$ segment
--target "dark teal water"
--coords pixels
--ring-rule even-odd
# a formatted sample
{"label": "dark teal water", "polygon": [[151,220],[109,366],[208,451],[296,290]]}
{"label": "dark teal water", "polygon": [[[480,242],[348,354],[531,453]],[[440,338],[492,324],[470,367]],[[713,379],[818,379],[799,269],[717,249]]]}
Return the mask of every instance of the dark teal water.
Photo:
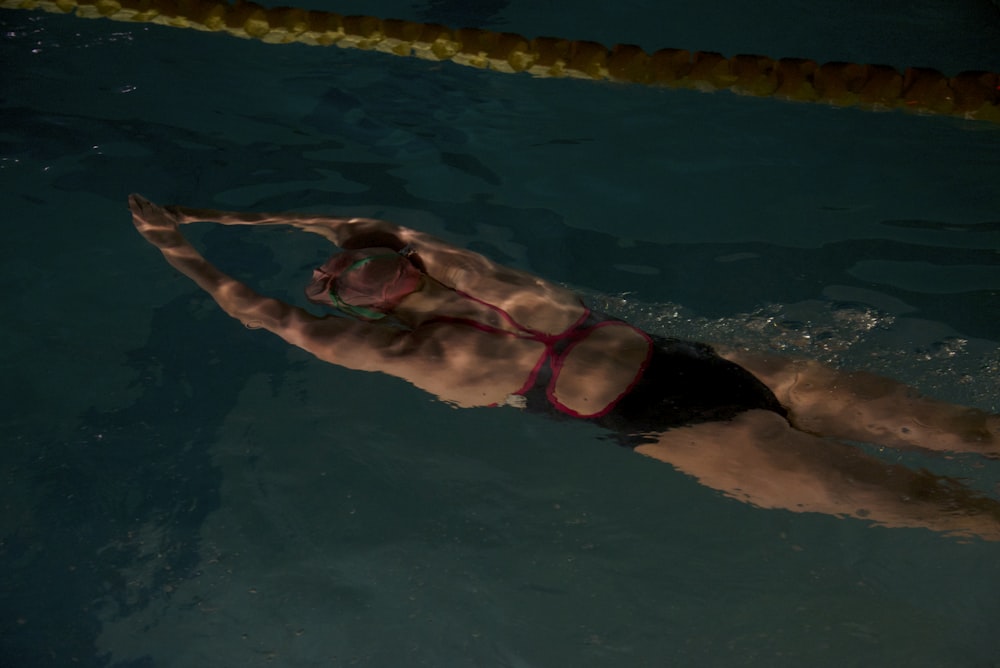
{"label": "dark teal water", "polygon": [[[955,119],[825,108],[738,97],[504,76],[365,53],[257,44],[214,35],[4,10],[0,15],[0,189],[5,237],[0,247],[3,481],[0,545],[0,666],[480,665],[485,666],[991,666],[1000,655],[1000,547],[912,530],[885,530],[852,521],[755,509],[723,498],[667,467],[610,446],[589,428],[497,410],[457,411],[392,378],[331,368],[229,318],[162,261],[131,227],[124,197],[135,190],[159,201],[226,208],[311,210],[386,217],[573,286],[652,330],[778,349],[891,375],[945,399],[1000,411],[1000,129]],[[615,14],[552,3],[349,5],[332,9],[640,44],[932,66],[948,71],[1000,68],[996,49],[1000,12],[989,2],[882,3],[878,11],[836,3],[760,4],[747,10],[619,3]],[[291,300],[326,250],[298,234],[203,227],[193,233],[209,258],[262,290]],[[996,492],[997,462],[906,454],[903,459]]]}

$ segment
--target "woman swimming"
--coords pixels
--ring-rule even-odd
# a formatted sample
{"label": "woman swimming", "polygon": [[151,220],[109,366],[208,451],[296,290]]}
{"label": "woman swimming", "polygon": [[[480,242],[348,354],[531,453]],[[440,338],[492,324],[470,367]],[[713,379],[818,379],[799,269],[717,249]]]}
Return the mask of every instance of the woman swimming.
{"label": "woman swimming", "polygon": [[[591,311],[573,292],[530,274],[496,264],[481,255],[451,246],[423,233],[374,219],[240,213],[158,206],[134,194],[129,199],[135,227],[177,269],[206,290],[227,313],[250,327],[264,328],[325,361],[346,367],[395,375],[459,407],[508,406],[564,418],[589,421],[610,431],[620,443],[669,464],[731,497],[766,508],[857,517],[888,526],[924,527],[946,532],[1000,540],[1000,503],[937,475],[887,463],[835,439],[1000,456],[1000,417],[918,396],[907,386],[865,373],[843,373],[811,361],[764,356],[648,334],[626,322]],[[354,317],[319,316],[258,293],[212,266],[181,234],[179,225],[198,221],[243,225],[289,225],[324,237],[343,250],[314,272],[306,297]]]}

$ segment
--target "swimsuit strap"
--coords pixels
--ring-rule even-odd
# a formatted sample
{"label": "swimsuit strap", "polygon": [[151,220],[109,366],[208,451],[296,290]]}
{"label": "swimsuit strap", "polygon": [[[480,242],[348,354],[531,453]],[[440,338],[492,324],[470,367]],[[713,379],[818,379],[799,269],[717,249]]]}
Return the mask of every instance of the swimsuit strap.
{"label": "swimsuit strap", "polygon": [[[618,320],[602,320],[588,327],[583,326],[594,314],[591,309],[581,302],[584,311],[581,316],[564,331],[556,334],[551,334],[527,327],[516,321],[508,312],[497,306],[463,291],[454,290],[459,296],[492,310],[515,331],[487,324],[473,319],[449,316],[439,316],[433,321],[461,323],[480,331],[518,337],[543,343],[545,348],[530,372],[521,388],[511,394],[525,396],[538,382],[539,376],[547,364],[552,372],[544,386],[545,396],[553,408],[562,413],[578,418],[598,418],[610,412],[621,399],[631,391],[642,376],[649,363],[653,349],[653,339],[641,330]],[[575,346],[583,341],[596,329],[611,325],[624,325],[636,331],[647,341],[648,350],[637,374],[629,384],[616,398],[601,410],[592,414],[582,414],[559,401],[555,395],[555,386],[566,359]]]}
{"label": "swimsuit strap", "polygon": [[[586,328],[576,330],[572,335],[570,342],[562,352],[550,359],[551,375],[545,387],[545,395],[550,404],[561,413],[577,418],[600,418],[610,413],[622,399],[630,393],[643,376],[649,364],[653,354],[654,344],[652,337],[645,332],[625,322],[616,320],[604,320]],[[563,404],[555,395],[555,388],[566,359],[576,345],[587,339],[594,330],[611,325],[626,326],[641,335],[647,343],[647,351],[638,371],[628,385],[610,402],[602,409],[594,413],[583,414]]]}
{"label": "swimsuit strap", "polygon": [[550,334],[525,326],[518,322],[504,309],[463,291],[455,289],[456,294],[468,300],[492,310],[515,331],[487,324],[474,319],[449,316],[439,316],[434,318],[434,322],[449,322],[463,324],[480,331],[527,339],[543,343],[545,349],[532,369],[521,388],[512,394],[522,395],[534,386],[541,371],[547,362],[556,357],[556,347],[561,341],[568,340],[572,341],[575,333],[592,315],[591,309],[581,302],[584,311],[581,316],[564,331],[557,334]]}
{"label": "swimsuit strap", "polygon": [[[577,320],[561,333],[551,334],[527,327],[516,321],[508,312],[497,306],[470,294],[456,289],[456,294],[468,300],[488,308],[498,314],[506,323],[520,332],[529,336],[523,338],[528,338],[547,344],[554,343],[568,337],[591,316],[591,310],[581,302],[584,312]],[[486,328],[492,331],[509,331],[480,323],[478,329]]]}

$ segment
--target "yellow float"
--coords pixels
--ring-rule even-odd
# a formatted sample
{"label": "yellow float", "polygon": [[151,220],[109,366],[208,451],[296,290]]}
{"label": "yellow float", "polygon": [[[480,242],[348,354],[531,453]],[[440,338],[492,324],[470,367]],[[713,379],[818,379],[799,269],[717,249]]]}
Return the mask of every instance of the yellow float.
{"label": "yellow float", "polygon": [[365,16],[343,16],[335,13],[294,8],[266,8],[251,2],[224,3],[205,0],[0,0],[1,8],[44,11],[129,22],[148,22],[173,27],[219,32],[273,44],[297,43],[377,51],[403,57],[413,57],[508,73],[524,73],[537,77],[568,77],[709,91],[726,90],[740,94],[877,110],[898,109],[921,113],[953,115],[972,120],[1000,122],[1000,74],[970,70],[950,77],[932,69],[909,68],[902,72],[885,65],[830,62],[823,65],[811,60],[747,55],[725,56],[716,52],[663,49],[650,54],[633,45],[615,45],[611,49],[595,42],[543,37],[529,39],[516,34],[476,29],[454,29],[439,25]]}

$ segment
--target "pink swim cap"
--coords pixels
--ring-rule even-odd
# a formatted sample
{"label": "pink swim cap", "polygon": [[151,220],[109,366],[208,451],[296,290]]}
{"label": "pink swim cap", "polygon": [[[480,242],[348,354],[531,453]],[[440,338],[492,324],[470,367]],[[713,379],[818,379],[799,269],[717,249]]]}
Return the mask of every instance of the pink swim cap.
{"label": "pink swim cap", "polygon": [[419,288],[423,275],[407,258],[388,248],[367,248],[354,250],[347,250],[334,256],[321,267],[313,271],[313,280],[306,289],[307,297],[313,302],[334,306],[352,314],[368,319],[377,319],[383,317],[409,295]]}

